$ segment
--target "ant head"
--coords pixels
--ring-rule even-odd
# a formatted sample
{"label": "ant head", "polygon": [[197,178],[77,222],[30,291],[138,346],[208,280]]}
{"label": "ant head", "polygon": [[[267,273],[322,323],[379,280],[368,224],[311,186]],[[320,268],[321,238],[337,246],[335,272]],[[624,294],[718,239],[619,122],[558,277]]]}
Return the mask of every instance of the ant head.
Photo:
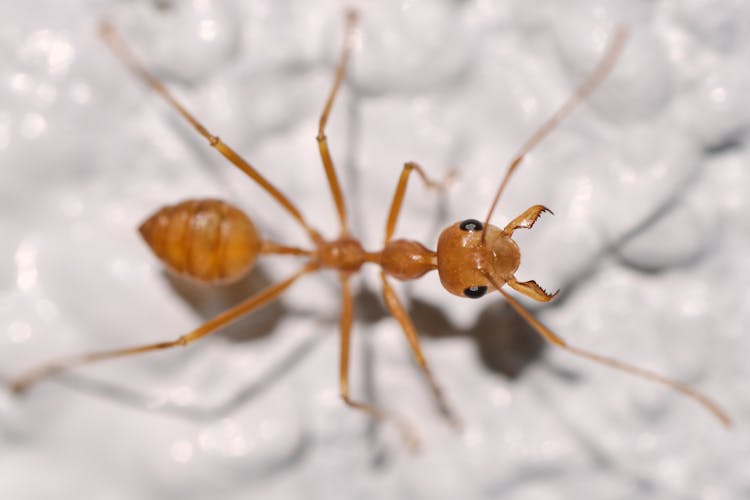
{"label": "ant head", "polygon": [[437,248],[437,266],[440,279],[444,288],[455,295],[477,299],[495,288],[490,281],[488,274],[500,286],[510,279],[520,264],[520,250],[511,237],[498,227],[488,224],[485,229],[482,223],[474,219],[468,219],[456,223],[443,230],[439,238]]}

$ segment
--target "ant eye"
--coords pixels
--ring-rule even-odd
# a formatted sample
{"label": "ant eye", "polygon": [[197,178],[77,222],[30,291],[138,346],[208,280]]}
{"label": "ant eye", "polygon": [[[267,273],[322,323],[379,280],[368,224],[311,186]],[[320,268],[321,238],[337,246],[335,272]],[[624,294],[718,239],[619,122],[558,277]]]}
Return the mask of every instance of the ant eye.
{"label": "ant eye", "polygon": [[476,231],[484,229],[482,223],[475,219],[468,219],[463,221],[460,225],[460,229],[466,231]]}
{"label": "ant eye", "polygon": [[472,286],[465,289],[463,293],[466,297],[473,298],[479,298],[483,296],[487,291],[487,286]]}

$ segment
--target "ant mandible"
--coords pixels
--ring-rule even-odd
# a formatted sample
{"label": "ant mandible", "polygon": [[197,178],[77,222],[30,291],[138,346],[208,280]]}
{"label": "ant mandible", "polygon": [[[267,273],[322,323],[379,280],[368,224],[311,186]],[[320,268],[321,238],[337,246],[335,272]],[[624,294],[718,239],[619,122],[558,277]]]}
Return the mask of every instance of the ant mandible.
{"label": "ant mandible", "polygon": [[414,280],[436,269],[443,287],[452,294],[476,299],[496,289],[518,314],[547,341],[574,354],[668,386],[697,401],[729,427],[731,419],[717,404],[690,386],[624,362],[572,346],[541,323],[502,287],[506,284],[535,301],[548,302],[558,293],[549,294],[534,281],[518,282],[514,275],[520,264],[520,249],[512,238],[515,229],[531,229],[542,213],[552,211],[541,205],[532,206],[501,229],[490,224],[490,219],[511,176],[528,152],[538,144],[582,101],[588,97],[610,71],[619,56],[627,36],[627,29],[618,29],[599,63],[567,102],[533,134],[512,159],[498,188],[483,222],[473,219],[457,222],[443,230],[439,237],[436,252],[415,241],[393,238],[410,175],[415,171],[428,186],[437,188],[441,184],[430,180],[418,164],[409,161],[403,167],[387,217],[383,249],[369,253],[351,234],[343,195],[329,150],[325,129],[332,106],[346,73],[357,16],[353,10],[346,15],[346,32],[332,87],[320,117],[317,138],[321,158],[340,224],[338,237],[329,241],[310,226],[299,209],[247,161],[216,136],[210,133],[134,56],[111,24],[103,22],[100,29],[103,39],[126,65],[185,119],[220,153],[257,183],[301,225],[312,243],[312,249],[288,246],[260,237],[253,223],[242,211],[223,201],[211,199],[189,200],[160,209],[140,226],[140,232],[155,254],[174,272],[209,284],[236,281],[250,271],[259,255],[276,254],[299,256],[306,259],[303,267],[290,277],[268,287],[175,340],[108,351],[85,353],[44,364],[13,379],[9,385],[16,392],[22,392],[43,379],[84,364],[186,345],[212,334],[256,309],[276,299],[302,276],[326,269],[337,271],[341,288],[339,386],[341,399],[349,406],[396,425],[408,446],[416,447],[419,439],[413,428],[399,417],[376,406],[352,399],[348,383],[350,344],[354,305],[350,284],[351,277],[367,262],[380,266],[383,298],[388,309],[400,325],[422,372],[431,386],[437,405],[448,420],[457,427],[459,421],[449,405],[422,352],[415,327],[389,281],[389,277],[399,280]]}

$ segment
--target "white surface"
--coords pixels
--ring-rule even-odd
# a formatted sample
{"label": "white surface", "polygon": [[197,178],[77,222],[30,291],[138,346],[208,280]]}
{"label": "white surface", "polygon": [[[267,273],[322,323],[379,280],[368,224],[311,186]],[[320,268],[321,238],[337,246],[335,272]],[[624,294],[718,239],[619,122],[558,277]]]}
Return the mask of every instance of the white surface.
{"label": "white surface", "polygon": [[[357,323],[352,376],[355,395],[371,382],[379,402],[417,423],[424,443],[421,455],[410,457],[388,425],[369,433],[367,418],[342,406],[337,397],[337,289],[331,276],[307,278],[283,298],[289,314],[262,339],[238,342],[219,336],[178,352],[167,352],[94,366],[66,384],[47,382],[20,399],[0,390],[0,498],[287,498],[736,499],[750,497],[749,380],[750,264],[748,109],[750,6],[740,1],[577,2],[386,2],[361,6],[360,46],[330,122],[329,136],[359,235],[371,249],[381,242],[386,209],[404,160],[418,160],[436,177],[455,166],[461,175],[443,199],[412,182],[397,233],[434,247],[439,227],[466,217],[482,218],[509,156],[596,62],[616,22],[628,22],[633,33],[623,56],[602,89],[529,158],[512,182],[494,218],[499,226],[532,204],[543,203],[556,212],[518,239],[525,257],[518,277],[565,290],[564,301],[535,309],[540,318],[573,343],[647,366],[695,385],[725,404],[737,425],[728,433],[695,403],[656,386],[549,349],[514,380],[486,370],[472,335],[424,339],[425,352],[466,424],[463,434],[453,433],[438,416],[393,319]],[[337,229],[314,139],[317,119],[331,80],[345,5],[338,2],[228,2],[192,1],[160,11],[146,3],[50,2],[25,3],[4,1],[0,23],[0,352],[0,372],[5,376],[57,355],[172,338],[199,324],[205,311],[233,301],[171,284],[133,229],[157,207],[188,197],[221,196],[248,210],[265,234],[292,243],[304,243],[303,234],[263,194],[204,144],[117,62],[95,35],[98,20],[107,15],[205,123],[276,182],[328,236]],[[434,274],[398,291],[433,305],[468,331],[483,311],[506,308],[497,294],[474,302],[446,294]],[[254,386],[279,360],[310,342],[315,344],[259,394],[221,411],[222,404]],[[122,394],[97,395],[85,382],[88,378],[137,392],[143,400],[130,405]],[[291,273],[295,262],[275,259],[260,266],[269,280]],[[360,285],[376,290],[376,274],[369,268]],[[200,408],[220,407],[206,418],[195,418]]]}

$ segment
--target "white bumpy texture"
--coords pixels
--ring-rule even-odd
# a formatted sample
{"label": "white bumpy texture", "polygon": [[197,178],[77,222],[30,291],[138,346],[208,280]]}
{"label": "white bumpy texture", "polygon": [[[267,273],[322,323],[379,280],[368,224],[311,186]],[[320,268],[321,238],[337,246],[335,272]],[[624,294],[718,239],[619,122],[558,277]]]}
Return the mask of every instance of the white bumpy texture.
{"label": "white bumpy texture", "polygon": [[[372,268],[357,281],[359,315],[355,324],[352,375],[353,394],[392,409],[417,424],[423,443],[421,455],[409,456],[391,426],[376,426],[338,401],[338,285],[331,275],[305,278],[282,301],[222,334],[185,349],[104,363],[39,386],[20,399],[0,388],[0,499],[58,498],[158,499],[634,499],[750,499],[750,390],[750,259],[750,154],[747,131],[750,120],[750,3],[738,0],[578,1],[397,1],[353,3],[361,15],[350,71],[331,118],[328,134],[357,234],[370,249],[381,243],[387,207],[404,161],[418,161],[436,178],[455,168],[458,178],[443,195],[428,191],[413,179],[396,233],[435,246],[438,229],[459,219],[482,218],[513,151],[555,110],[598,59],[617,24],[627,23],[632,35],[614,71],[595,95],[528,157],[509,186],[493,219],[498,226],[538,202],[556,212],[517,237],[524,256],[518,276],[564,292],[555,303],[534,309],[541,319],[573,344],[633,362],[691,383],[726,405],[737,425],[728,433],[700,407],[670,391],[550,348],[531,357],[506,339],[531,334],[497,295],[470,302],[445,293],[434,274],[398,289],[419,321],[426,355],[465,424],[457,434],[440,418],[395,321],[382,315]],[[3,2],[0,30],[0,371],[5,378],[43,360],[72,353],[175,338],[267,282],[285,277],[298,265],[294,258],[262,260],[251,280],[212,292],[168,277],[134,230],[157,207],[191,197],[222,197],[249,211],[263,234],[291,244],[305,242],[303,233],[266,195],[215,153],[119,63],[96,35],[103,17],[115,23],[133,48],[207,126],[243,154],[296,201],[316,227],[332,237],[337,226],[314,138],[340,42],[345,4],[339,1]],[[508,378],[497,368],[506,355],[528,362],[519,377]]]}

